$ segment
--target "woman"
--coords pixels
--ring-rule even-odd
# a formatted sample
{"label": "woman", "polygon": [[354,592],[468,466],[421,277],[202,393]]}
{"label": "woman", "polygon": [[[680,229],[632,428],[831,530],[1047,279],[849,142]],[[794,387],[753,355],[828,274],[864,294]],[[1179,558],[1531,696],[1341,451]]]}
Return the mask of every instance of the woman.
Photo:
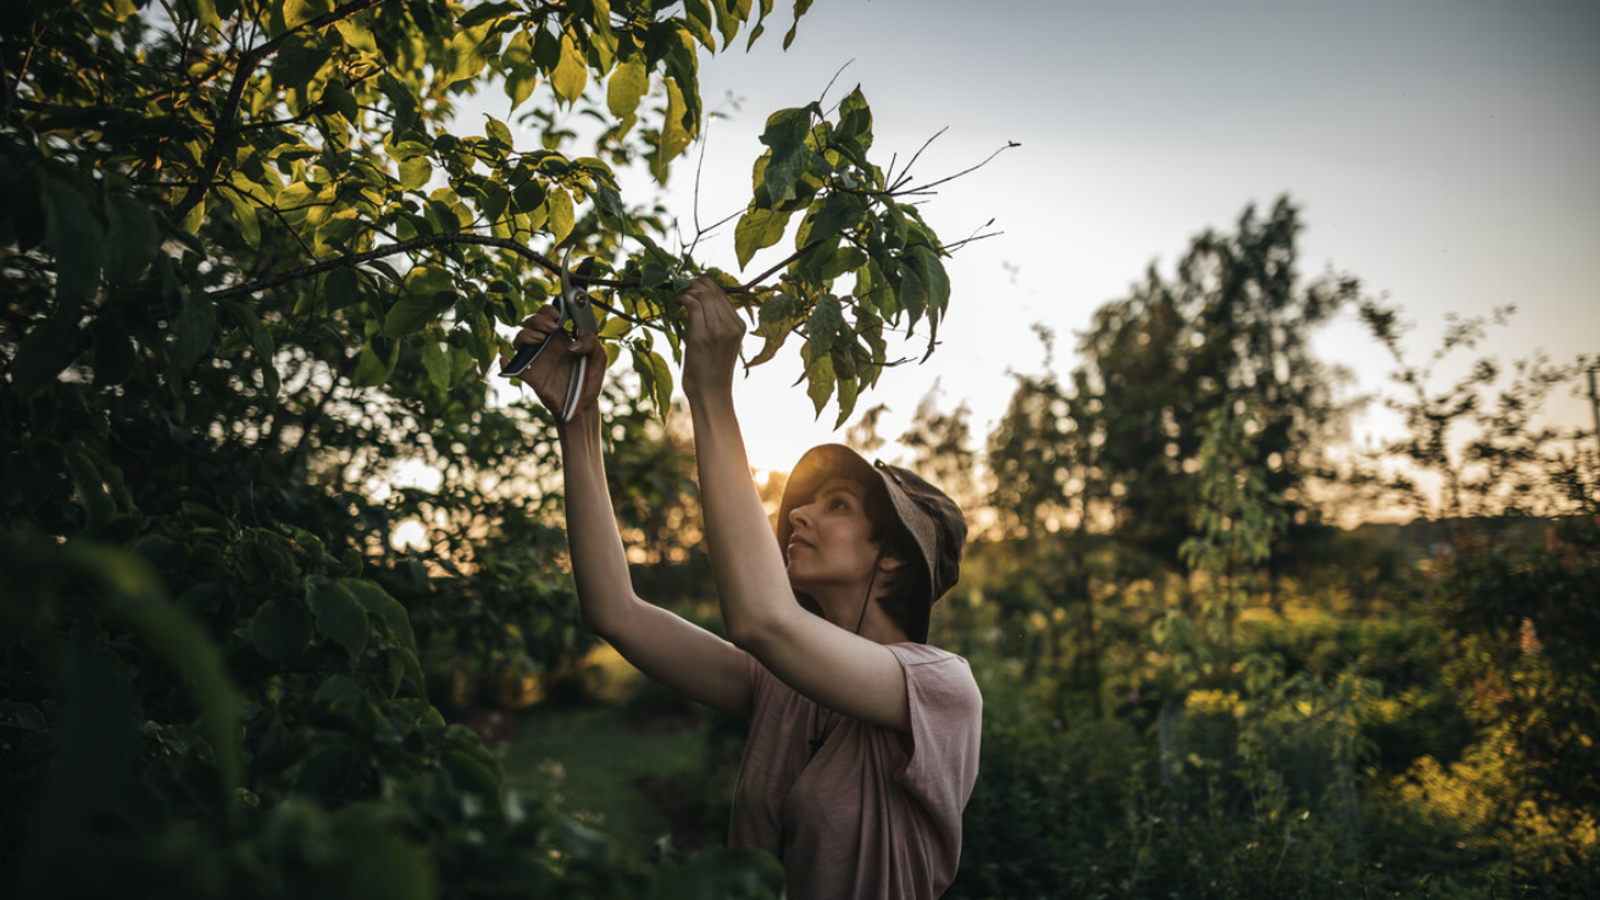
{"label": "woman", "polygon": [[[601,378],[589,377],[577,413],[558,431],[563,458],[569,547],[583,622],[647,675],[700,703],[751,720],[750,734],[736,786],[729,846],[767,849],[783,862],[791,898],[935,898],[949,886],[959,861],[962,812],[976,777],[982,700],[964,659],[925,645],[930,606],[956,581],[966,526],[959,510],[945,495],[909,471],[867,462],[841,445],[808,451],[792,473],[782,501],[776,542],[754,485],[733,405],[732,385],[745,326],[722,290],[702,276],[677,297],[689,316],[682,385],[691,407],[706,541],[729,642],[635,596],[604,479],[597,400]],[[568,353],[546,352],[521,376],[552,410],[563,404],[570,368],[585,354],[593,371],[606,366],[604,351],[591,335],[574,344],[555,332]],[[548,306],[526,320],[514,344],[538,343],[555,331],[555,311]]]}

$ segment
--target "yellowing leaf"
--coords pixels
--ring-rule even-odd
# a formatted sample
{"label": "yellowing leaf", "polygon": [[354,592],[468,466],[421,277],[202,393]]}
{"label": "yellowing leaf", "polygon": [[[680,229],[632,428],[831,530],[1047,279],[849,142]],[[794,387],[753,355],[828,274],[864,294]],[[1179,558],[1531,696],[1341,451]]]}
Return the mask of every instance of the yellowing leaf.
{"label": "yellowing leaf", "polygon": [[683,92],[675,79],[669,78],[665,83],[668,95],[668,106],[661,130],[658,157],[652,173],[660,182],[665,182],[667,165],[687,148],[692,137],[688,128],[683,121],[687,108],[685,104]]}
{"label": "yellowing leaf", "polygon": [[837,385],[839,412],[835,425],[835,429],[842,427],[847,421],[852,413],[857,400],[859,386],[856,379],[841,373],[837,380]]}
{"label": "yellowing leaf", "polygon": [[581,52],[578,48],[570,32],[569,32],[562,35],[559,62],[551,74],[552,85],[558,96],[570,103],[574,102],[582,94],[587,82],[588,71]]}
{"label": "yellowing leaf", "polygon": [[285,0],[283,7],[283,14],[286,27],[292,29],[300,26],[329,11],[330,7],[325,0]]}
{"label": "yellowing leaf", "polygon": [[626,133],[636,120],[636,112],[638,105],[648,88],[648,74],[643,61],[640,57],[634,56],[617,67],[610,77],[608,84],[607,102],[609,111],[622,121],[622,134]]}
{"label": "yellowing leaf", "polygon": [[487,119],[486,132],[487,136],[500,142],[508,149],[514,149],[515,145],[512,135],[507,125],[491,116]]}
{"label": "yellowing leaf", "polygon": [[741,269],[747,265],[755,253],[778,242],[782,237],[792,214],[757,208],[749,210],[741,216],[735,231],[735,246],[739,265]]}
{"label": "yellowing leaf", "polygon": [[570,193],[560,188],[555,188],[550,191],[546,203],[548,218],[546,225],[556,244],[562,243],[572,232],[575,222],[574,204]]}
{"label": "yellowing leaf", "polygon": [[[443,83],[447,86],[456,82],[476,77],[487,65],[488,57],[498,52],[498,38],[491,39],[488,34],[494,23],[486,22],[458,32],[449,42],[450,69]],[[488,46],[492,39],[495,46]]]}
{"label": "yellowing leaf", "polygon": [[834,391],[836,379],[831,356],[825,354],[811,362],[806,369],[805,376],[808,382],[807,394],[812,401],[818,418]]}
{"label": "yellowing leaf", "polygon": [[419,155],[401,161],[399,165],[399,176],[400,187],[404,190],[416,190],[427,184],[432,174],[432,165],[427,156]]}

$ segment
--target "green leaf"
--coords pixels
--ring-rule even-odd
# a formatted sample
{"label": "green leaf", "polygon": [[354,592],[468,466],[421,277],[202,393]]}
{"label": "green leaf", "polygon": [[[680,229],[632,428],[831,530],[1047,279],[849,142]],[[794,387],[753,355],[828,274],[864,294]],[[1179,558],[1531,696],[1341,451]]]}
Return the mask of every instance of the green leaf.
{"label": "green leaf", "polygon": [[835,339],[844,324],[841,302],[837,296],[830,294],[822,294],[812,309],[807,320],[808,349],[812,358],[817,359],[828,354],[835,344]]}
{"label": "green leaf", "polygon": [[394,340],[416,332],[436,319],[454,303],[455,295],[447,290],[428,293],[411,293],[401,296],[389,310],[384,321],[383,336]]}
{"label": "green leaf", "polygon": [[518,4],[507,2],[499,2],[479,5],[470,9],[458,18],[455,23],[458,29],[465,29],[484,24],[493,24],[504,18],[515,15],[523,11]]}
{"label": "green leaf", "polygon": [[95,530],[105,523],[115,511],[115,505],[94,462],[81,449],[73,448],[65,451],[63,460],[79,502],[85,510],[85,524],[88,529]]}
{"label": "green leaf", "polygon": [[660,354],[650,351],[647,355],[653,375],[653,391],[652,402],[656,409],[658,417],[664,422],[671,409],[674,386],[674,378],[671,370],[666,361]]}
{"label": "green leaf", "polygon": [[914,258],[905,258],[900,268],[900,277],[896,295],[896,299],[909,315],[909,325],[913,329],[926,310],[928,295],[928,289],[923,272],[919,268]]}
{"label": "green leaf", "polygon": [[594,193],[597,211],[601,214],[603,224],[610,228],[626,233],[630,230],[628,226],[628,214],[618,191],[609,185],[601,183]]}
{"label": "green leaf", "polygon": [[242,237],[252,249],[259,249],[261,239],[260,228],[257,210],[239,190],[225,189],[220,192],[227,198],[231,206]]}
{"label": "green leaf", "polygon": [[110,590],[106,600],[107,609],[127,620],[157,654],[177,671],[198,707],[221,779],[225,798],[231,799],[242,769],[239,745],[239,696],[216,648],[193,618],[167,600],[156,576],[140,558],[121,551],[71,541],[65,548],[68,560],[77,569]]}
{"label": "green leaf", "polygon": [[750,0],[714,0],[714,10],[716,14],[717,26],[724,47],[730,46],[741,25],[748,17],[750,10]]}
{"label": "green leaf", "polygon": [[535,90],[539,82],[538,70],[534,66],[513,64],[507,67],[504,89],[507,96],[511,101],[511,107],[513,111],[525,103]]}
{"label": "green leaf", "polygon": [[226,300],[220,305],[238,325],[246,330],[263,377],[264,390],[269,406],[275,404],[279,386],[279,377],[274,359],[275,344],[270,334],[254,311],[238,301]]}
{"label": "green leaf", "polygon": [[137,363],[137,356],[132,342],[126,331],[114,322],[102,316],[97,318],[89,329],[93,344],[94,364],[94,382],[96,386],[116,385],[125,383],[132,373]]}
{"label": "green leaf", "polygon": [[537,180],[531,180],[513,189],[512,197],[518,211],[526,213],[541,209],[545,204],[547,198],[545,186]]}
{"label": "green leaf", "polygon": [[398,360],[399,342],[375,337],[363,345],[356,369],[352,375],[352,383],[359,387],[371,387],[380,385],[386,382],[392,373]]}
{"label": "green leaf", "polygon": [[399,637],[408,649],[416,651],[416,641],[406,608],[376,583],[358,578],[343,578],[337,583],[350,592],[367,611],[380,617],[392,633]]}
{"label": "green leaf", "polygon": [[323,294],[328,312],[336,312],[359,302],[362,298],[359,275],[354,268],[342,267],[329,273],[324,283]]}
{"label": "green leaf", "polygon": [[42,186],[42,200],[45,213],[45,231],[43,245],[56,259],[56,296],[58,304],[74,308],[91,299],[98,288],[105,249],[104,229],[84,193],[67,181],[60,178],[45,176]]}
{"label": "green leaf", "polygon": [[272,660],[282,660],[300,653],[309,645],[312,635],[312,619],[304,604],[298,600],[272,600],[263,604],[251,619],[248,630],[252,646],[262,655]]}
{"label": "green leaf", "polygon": [[367,645],[370,628],[367,612],[350,591],[339,584],[315,577],[307,580],[306,599],[315,616],[315,626],[318,634],[333,641],[346,650],[352,662],[360,658]]}
{"label": "green leaf", "polygon": [[782,202],[795,196],[795,183],[809,164],[812,152],[805,140],[810,132],[815,104],[804,108],[785,109],[772,114],[760,139],[761,143],[771,149],[771,158],[766,167],[762,184],[771,206],[775,207]]}
{"label": "green leaf", "polygon": [[872,113],[858,85],[841,103],[838,112],[838,123],[833,135],[833,145],[839,149],[858,167],[864,170],[871,169],[866,157],[873,143],[872,124]]}
{"label": "green leaf", "polygon": [[107,234],[106,275],[108,282],[114,285],[131,284],[140,277],[159,251],[161,240],[156,221],[146,206],[132,197],[118,193],[110,193],[106,198],[105,206],[108,224]]}
{"label": "green leaf", "polygon": [[610,76],[607,88],[607,102],[609,111],[622,122],[619,137],[626,134],[636,120],[636,110],[649,85],[648,74],[644,61],[637,55],[620,64]]}
{"label": "green leaf", "polygon": [[582,52],[577,46],[572,32],[562,32],[559,62],[550,74],[551,83],[558,96],[570,104],[576,101],[582,94],[587,82],[588,70],[583,58]]}
{"label": "green leaf", "polygon": [[683,5],[686,23],[694,35],[710,50],[715,51],[716,47],[715,40],[713,36],[713,18],[711,8],[706,0],[684,0]]}
{"label": "green leaf", "polygon": [[198,293],[186,293],[183,298],[181,310],[174,324],[175,343],[172,360],[179,374],[186,374],[212,347],[215,339],[218,321],[215,303],[206,295]]}
{"label": "green leaf", "polygon": [[422,355],[422,362],[430,383],[442,393],[448,392],[450,384],[450,361],[442,345],[438,340],[425,340]]}
{"label": "green leaf", "polygon": [[861,201],[852,194],[834,191],[828,194],[821,202],[812,205],[796,237],[797,249],[813,241],[835,238],[858,227],[862,222],[865,211]]}
{"label": "green leaf", "polygon": [[378,78],[378,87],[389,100],[393,111],[392,130],[392,137],[397,140],[403,138],[412,131],[419,120],[417,99],[415,94],[389,72],[385,72]]}
{"label": "green leaf", "polygon": [[774,245],[782,238],[792,214],[777,212],[769,209],[753,208],[742,215],[735,229],[735,247],[740,269],[744,268],[758,251]]}
{"label": "green leaf", "polygon": [[325,108],[343,117],[347,123],[356,123],[359,112],[359,105],[356,97],[341,81],[336,78],[329,81],[322,94],[321,101]]}
{"label": "green leaf", "polygon": [[812,4],[813,0],[794,0],[794,22],[784,38],[783,49],[787,51],[794,40],[800,19],[809,9]]}

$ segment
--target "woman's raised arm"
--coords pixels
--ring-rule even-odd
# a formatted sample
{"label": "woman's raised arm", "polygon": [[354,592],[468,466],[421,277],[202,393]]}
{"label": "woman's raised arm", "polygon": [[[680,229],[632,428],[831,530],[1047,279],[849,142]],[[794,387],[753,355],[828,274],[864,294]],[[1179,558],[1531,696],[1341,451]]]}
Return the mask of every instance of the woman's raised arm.
{"label": "woman's raised arm", "polygon": [[752,480],[745,448],[732,400],[732,379],[745,326],[723,291],[707,277],[695,278],[679,299],[690,315],[683,383],[693,417],[697,463],[709,558],[728,635],[788,686],[827,708],[864,721],[910,731],[905,673],[896,657],[886,646],[852,633],[804,610],[795,600],[786,565]]}
{"label": "woman's raised arm", "polygon": [[555,329],[555,312],[548,306],[527,320],[513,343],[518,346],[550,339],[557,342],[520,376],[550,409],[559,411],[565,399],[569,375],[581,355],[589,358],[587,382],[570,422],[557,426],[562,454],[569,552],[584,626],[608,641],[638,670],[693,700],[734,715],[749,717],[751,701],[747,654],[736,646],[666,610],[641,600],[634,592],[605,479],[598,398],[607,356],[592,334],[575,343]]}

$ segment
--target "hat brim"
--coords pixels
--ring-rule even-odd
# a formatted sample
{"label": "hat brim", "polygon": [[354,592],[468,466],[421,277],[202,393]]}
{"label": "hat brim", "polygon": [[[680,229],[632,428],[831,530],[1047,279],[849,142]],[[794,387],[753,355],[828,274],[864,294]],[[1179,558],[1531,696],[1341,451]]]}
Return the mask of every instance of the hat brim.
{"label": "hat brim", "polygon": [[[938,584],[934,562],[938,552],[936,528],[924,512],[920,510],[888,471],[870,463],[856,451],[842,444],[825,444],[813,448],[805,453],[792,469],[781,500],[776,527],[780,547],[787,559],[787,548],[792,531],[790,515],[794,508],[806,502],[832,477],[846,477],[866,485],[881,485],[895,510],[900,523],[910,533],[922,556],[921,562],[930,586]],[[931,607],[938,597],[929,596],[927,603]]]}

